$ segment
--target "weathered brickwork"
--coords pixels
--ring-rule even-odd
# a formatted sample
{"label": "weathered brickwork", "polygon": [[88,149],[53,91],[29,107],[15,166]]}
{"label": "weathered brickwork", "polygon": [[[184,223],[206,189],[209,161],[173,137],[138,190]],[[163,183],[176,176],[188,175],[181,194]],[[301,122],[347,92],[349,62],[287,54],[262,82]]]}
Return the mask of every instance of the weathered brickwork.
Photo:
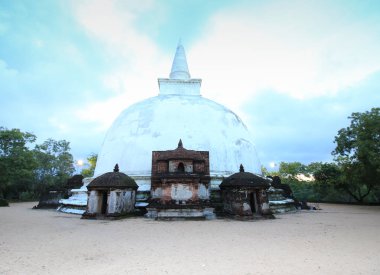
{"label": "weathered brickwork", "polygon": [[223,211],[228,214],[241,217],[259,217],[271,215],[271,212],[269,208],[268,198],[266,190],[269,186],[269,180],[248,172],[244,172],[244,168],[241,164],[240,173],[236,173],[227,178],[221,183],[220,187],[222,191],[223,205]]}
{"label": "weathered brickwork", "polygon": [[117,163],[114,170],[115,171],[106,173],[97,177],[87,186],[88,192],[87,208],[85,212],[83,213],[82,218],[108,218],[122,216],[132,212],[133,214],[136,200],[136,191],[138,186],[134,180],[125,174],[120,172]]}
{"label": "weathered brickwork", "polygon": [[210,195],[210,186],[209,151],[197,151],[184,149],[181,140],[175,150],[161,151],[152,151],[151,196],[150,203],[148,209],[148,216],[157,217],[157,212],[161,212],[161,217],[166,210],[172,217],[176,211],[180,217],[183,213],[190,217],[201,216],[205,208],[208,207]]}

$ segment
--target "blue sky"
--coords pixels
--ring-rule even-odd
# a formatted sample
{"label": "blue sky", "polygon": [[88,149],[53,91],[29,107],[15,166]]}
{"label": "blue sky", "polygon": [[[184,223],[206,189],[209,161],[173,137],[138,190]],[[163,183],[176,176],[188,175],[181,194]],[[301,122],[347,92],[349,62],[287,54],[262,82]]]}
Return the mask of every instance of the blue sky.
{"label": "blue sky", "polygon": [[71,142],[72,152],[76,160],[86,158],[91,152],[98,153],[107,129],[122,110],[138,101],[158,94],[157,77],[168,77],[176,45],[180,36],[186,49],[190,72],[193,77],[203,79],[202,95],[225,105],[241,116],[254,135],[258,154],[262,164],[268,167],[271,162],[298,161],[305,163],[330,160],[334,137],[339,129],[349,125],[348,116],[353,112],[361,112],[380,106],[380,1],[347,1],[166,1],[22,1],[0,0],[0,126],[32,132],[38,136],[40,142],[48,138],[65,139]]}

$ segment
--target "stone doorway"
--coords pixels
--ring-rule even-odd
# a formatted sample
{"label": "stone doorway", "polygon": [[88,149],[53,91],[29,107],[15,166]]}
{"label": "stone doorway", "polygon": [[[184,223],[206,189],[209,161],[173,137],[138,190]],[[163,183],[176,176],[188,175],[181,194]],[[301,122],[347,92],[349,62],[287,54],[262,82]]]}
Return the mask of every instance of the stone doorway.
{"label": "stone doorway", "polygon": [[101,197],[102,203],[101,210],[101,214],[106,214],[107,208],[107,199],[108,195],[107,192],[101,192]]}
{"label": "stone doorway", "polygon": [[250,205],[252,213],[253,214],[257,213],[258,211],[257,199],[256,192],[250,192],[249,197],[250,201]]}
{"label": "stone doorway", "polygon": [[185,168],[183,163],[181,162],[178,164],[177,171],[181,173],[185,172]]}

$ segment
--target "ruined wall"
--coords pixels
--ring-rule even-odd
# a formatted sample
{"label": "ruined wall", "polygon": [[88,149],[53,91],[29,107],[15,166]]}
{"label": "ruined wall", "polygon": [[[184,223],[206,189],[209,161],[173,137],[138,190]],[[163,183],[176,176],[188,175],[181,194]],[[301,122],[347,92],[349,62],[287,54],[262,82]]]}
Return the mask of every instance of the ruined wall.
{"label": "ruined wall", "polygon": [[270,212],[267,195],[265,189],[248,189],[242,188],[240,189],[237,188],[233,189],[227,189],[223,190],[223,208],[225,212],[233,215],[248,216],[256,214],[263,215],[270,214]]}
{"label": "ruined wall", "polygon": [[98,213],[102,212],[101,211],[101,206],[102,202],[101,199],[101,195],[98,191],[94,190],[90,191],[89,193],[87,207],[87,212],[91,214]]}
{"label": "ruined wall", "polygon": [[[173,184],[169,186],[168,187],[164,192],[164,198],[166,199],[170,198],[174,200],[182,202],[182,201],[195,200],[198,198],[197,193],[197,187],[191,184],[184,184],[178,183],[180,184]],[[170,194],[166,194],[166,192],[170,192]]]}
{"label": "ruined wall", "polygon": [[181,180],[178,180],[178,183],[174,183],[162,184],[158,187],[154,188],[151,193],[153,199],[159,199],[163,202],[170,202],[174,200],[179,203],[194,202],[201,200],[208,200],[210,192],[208,183],[206,184],[195,182],[181,182]]}
{"label": "ruined wall", "polygon": [[136,199],[136,194],[135,190],[130,189],[128,190],[123,190],[118,189],[110,191],[108,202],[108,205],[107,214],[113,215],[118,214],[124,214],[133,212]]}
{"label": "ruined wall", "polygon": [[209,152],[205,151],[197,151],[184,149],[181,140],[178,144],[177,149],[164,151],[152,151],[151,197],[146,216],[150,218],[160,219],[161,218],[215,218],[214,207],[208,207],[211,190],[209,164]]}
{"label": "ruined wall", "polygon": [[169,162],[169,171],[170,173],[181,172],[177,170],[179,169],[178,168],[180,164],[181,163],[182,163],[184,167],[184,171],[182,172],[191,173],[193,172],[193,161],[189,160],[172,160],[170,161]]}
{"label": "ruined wall", "polygon": [[199,199],[204,200],[209,200],[210,196],[210,184],[207,184],[199,183],[198,188],[198,195]]}
{"label": "ruined wall", "polygon": [[163,173],[174,173],[178,172],[178,167],[180,163],[183,163],[185,172],[188,173],[198,173],[208,175],[210,174],[209,161],[209,151],[197,151],[189,150],[182,148],[178,148],[174,150],[160,151],[152,151],[152,175]]}
{"label": "ruined wall", "polygon": [[272,213],[270,209],[268,198],[268,195],[266,191],[265,190],[261,190],[258,192],[260,192],[258,197],[260,205],[261,205],[261,210],[263,215],[268,215]]}
{"label": "ruined wall", "polygon": [[247,191],[243,190],[239,190],[235,189],[236,190],[224,190],[223,193],[223,208],[225,212],[234,215],[239,215],[244,216],[253,214],[250,205],[248,196]]}

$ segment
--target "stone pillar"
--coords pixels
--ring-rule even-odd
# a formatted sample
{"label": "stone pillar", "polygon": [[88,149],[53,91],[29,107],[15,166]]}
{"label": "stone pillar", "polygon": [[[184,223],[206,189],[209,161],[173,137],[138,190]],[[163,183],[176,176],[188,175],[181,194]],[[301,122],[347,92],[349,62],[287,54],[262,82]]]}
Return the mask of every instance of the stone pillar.
{"label": "stone pillar", "polygon": [[101,211],[101,200],[100,202],[101,197],[98,191],[94,190],[91,190],[89,193],[87,209],[87,212],[90,214],[100,213]]}

